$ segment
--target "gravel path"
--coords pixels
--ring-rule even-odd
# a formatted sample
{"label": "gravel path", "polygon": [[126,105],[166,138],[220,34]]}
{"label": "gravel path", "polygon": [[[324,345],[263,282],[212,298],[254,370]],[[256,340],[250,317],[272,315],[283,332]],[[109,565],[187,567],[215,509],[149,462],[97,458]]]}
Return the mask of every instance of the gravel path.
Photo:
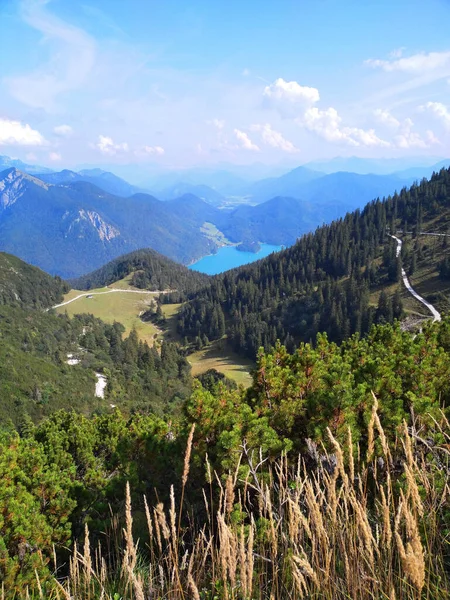
{"label": "gravel path", "polygon": [[[415,291],[411,285],[407,275],[404,269],[402,267],[402,276],[403,282],[408,291],[420,302],[427,307],[433,316],[433,322],[441,321],[441,315],[436,309],[433,305],[428,302],[421,296]],[[402,240],[397,237],[393,235],[387,234],[397,242],[396,257],[399,257],[402,249]]]}

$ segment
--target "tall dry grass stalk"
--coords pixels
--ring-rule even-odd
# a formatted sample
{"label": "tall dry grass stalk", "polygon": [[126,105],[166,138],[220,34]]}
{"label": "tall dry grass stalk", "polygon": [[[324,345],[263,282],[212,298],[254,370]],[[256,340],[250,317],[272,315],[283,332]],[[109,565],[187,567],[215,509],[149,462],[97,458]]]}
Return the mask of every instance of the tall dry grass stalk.
{"label": "tall dry grass stalk", "polygon": [[[309,471],[301,459],[289,462],[285,455],[270,468],[263,460],[244,481],[230,474],[221,479],[208,472],[209,494],[203,494],[198,513],[206,516],[181,529],[181,513],[188,476],[194,429],[190,431],[185,459],[177,523],[174,487],[170,488],[170,500],[167,509],[160,502],[152,511],[144,498],[143,509],[147,522],[149,545],[141,550],[134,539],[130,490],[126,488],[125,525],[123,530],[122,567],[105,573],[107,561],[98,551],[94,562],[89,551],[89,534],[86,529],[83,555],[75,547],[71,558],[69,578],[59,583],[59,594],[74,600],[96,599],[113,600],[116,596],[139,600],[167,599],[292,600],[303,598],[319,600],[418,600],[424,598],[439,600],[450,597],[450,584],[448,572],[449,549],[445,531],[439,524],[449,518],[450,456],[446,445],[450,443],[450,433],[445,422],[438,432],[445,443],[423,448],[404,425],[395,450],[390,449],[379,418],[375,401],[368,431],[368,451],[365,461],[352,459],[361,452],[354,447],[350,431],[343,447],[329,431],[329,438],[336,465],[334,469],[320,465]],[[384,461],[377,462],[377,447]],[[213,497],[218,510],[214,512]]]}
{"label": "tall dry grass stalk", "polygon": [[190,461],[192,449],[193,439],[195,428],[195,423],[193,423],[191,427],[187,442],[184,460],[184,467],[182,477],[182,487],[180,505],[179,511],[178,528],[178,534],[180,534],[182,514],[184,499],[185,489],[188,478],[190,467]]}

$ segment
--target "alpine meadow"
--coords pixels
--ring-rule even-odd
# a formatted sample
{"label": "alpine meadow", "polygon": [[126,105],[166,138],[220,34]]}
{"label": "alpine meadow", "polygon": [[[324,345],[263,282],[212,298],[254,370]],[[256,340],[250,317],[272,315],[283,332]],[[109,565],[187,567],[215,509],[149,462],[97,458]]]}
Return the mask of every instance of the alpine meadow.
{"label": "alpine meadow", "polygon": [[11,0],[0,5],[0,48],[5,59],[0,80],[0,600],[448,600],[450,593],[450,48],[448,40],[450,5],[443,0],[354,3],[350,0],[183,2]]}

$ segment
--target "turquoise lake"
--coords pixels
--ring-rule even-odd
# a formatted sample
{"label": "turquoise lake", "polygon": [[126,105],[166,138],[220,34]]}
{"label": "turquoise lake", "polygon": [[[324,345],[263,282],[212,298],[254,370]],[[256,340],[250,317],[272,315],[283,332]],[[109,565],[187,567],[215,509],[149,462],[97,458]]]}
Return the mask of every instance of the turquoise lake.
{"label": "turquoise lake", "polygon": [[261,248],[259,252],[255,253],[249,252],[244,252],[237,250],[235,246],[226,246],[219,248],[216,254],[204,257],[195,263],[189,266],[189,268],[209,275],[215,275],[236,267],[238,267],[253,262],[265,257],[274,252],[280,251],[283,247],[274,245],[265,244],[261,244]]}

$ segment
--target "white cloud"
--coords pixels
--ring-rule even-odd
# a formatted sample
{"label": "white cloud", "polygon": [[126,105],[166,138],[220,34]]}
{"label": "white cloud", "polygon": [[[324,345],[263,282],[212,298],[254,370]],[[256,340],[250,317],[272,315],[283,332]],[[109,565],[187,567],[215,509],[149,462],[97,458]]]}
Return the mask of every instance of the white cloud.
{"label": "white cloud", "polygon": [[215,118],[211,121],[207,121],[207,124],[210,124],[220,131],[224,129],[226,122],[225,124],[225,120],[217,119],[219,118]]}
{"label": "white cloud", "polygon": [[373,112],[376,119],[379,123],[387,126],[391,129],[395,130],[393,144],[397,147],[405,149],[414,148],[428,148],[433,145],[440,144],[440,142],[431,130],[427,130],[424,137],[417,132],[413,131],[414,123],[410,117],[400,121],[396,118],[387,110],[382,109],[378,109]]}
{"label": "white cloud", "polygon": [[380,68],[387,72],[397,72],[420,73],[436,70],[450,66],[450,52],[432,52],[428,53],[420,53],[407,57],[400,56],[399,58],[394,58],[390,60],[370,59],[366,60],[365,64],[375,68]]}
{"label": "white cloud", "polygon": [[437,138],[432,130],[427,130],[426,133],[426,138],[429,146],[434,145],[442,145],[441,141]]}
{"label": "white cloud", "polygon": [[400,125],[398,134],[395,137],[395,142],[397,147],[405,149],[414,148],[421,148],[423,149],[428,148],[433,145],[440,144],[440,142],[431,130],[427,130],[425,139],[418,133],[413,131],[414,123],[410,118],[406,118]]}
{"label": "white cloud", "polygon": [[60,161],[62,158],[61,154],[60,154],[56,152],[50,152],[49,155],[49,160],[56,162]]}
{"label": "white cloud", "polygon": [[0,118],[0,145],[40,146],[46,145],[47,142],[40,132],[31,128],[29,124],[22,124],[21,122],[17,121]]}
{"label": "white cloud", "polygon": [[443,103],[437,102],[429,102],[420,109],[425,110],[429,110],[442,122],[446,129],[450,129],[450,111]]}
{"label": "white cloud", "polygon": [[300,85],[295,81],[286,82],[283,78],[278,78],[275,82],[265,87],[263,94],[266,97],[278,100],[286,99],[294,103],[301,103],[314,104],[320,100],[320,96],[318,90],[314,88]]}
{"label": "white cloud", "polygon": [[418,133],[411,131],[414,125],[413,121],[408,117],[401,125],[399,134],[395,137],[396,145],[400,148],[426,148],[427,144]]}
{"label": "white cloud", "polygon": [[165,152],[164,148],[160,146],[150,146],[146,145],[141,148],[135,151],[135,154],[139,156],[148,155],[163,155]]}
{"label": "white cloud", "polygon": [[259,147],[251,141],[248,135],[244,132],[238,129],[234,129],[233,133],[238,141],[241,148],[246,150],[255,151],[260,151]]}
{"label": "white cloud", "polygon": [[265,144],[289,153],[295,153],[299,151],[293,143],[283,137],[281,133],[273,129],[270,124],[266,123],[267,124],[256,124],[251,126],[251,130],[254,131],[260,132],[263,140]]}
{"label": "white cloud", "polygon": [[25,160],[31,161],[33,162],[38,160],[36,155],[33,153],[27,153],[25,157],[27,159]]}
{"label": "white cloud", "polygon": [[67,124],[63,124],[58,126],[54,127],[53,132],[57,135],[61,137],[66,137],[70,136],[73,132],[73,128]]}
{"label": "white cloud", "polygon": [[377,109],[373,112],[375,117],[378,122],[391,128],[398,128],[400,125],[400,121],[391,114],[388,110],[382,109]]}
{"label": "white cloud", "polygon": [[265,87],[263,93],[263,100],[265,105],[270,108],[276,108],[283,118],[293,118],[298,115],[299,110],[312,106],[320,100],[319,91],[315,88],[306,86],[302,86],[295,81],[288,82],[279,77],[275,82]]}
{"label": "white cloud", "polygon": [[342,119],[335,108],[331,107],[322,111],[315,106],[305,111],[303,117],[296,120],[298,124],[315,133],[329,142],[337,142],[352,146],[383,147],[389,147],[390,143],[378,137],[373,129],[366,130],[354,127],[341,127]]}
{"label": "white cloud", "polygon": [[92,38],[84,31],[66,22],[49,12],[47,8],[48,0],[23,0],[21,4],[21,11],[24,21],[42,34],[43,38],[51,49],[52,53],[49,61],[30,73],[4,79],[12,96],[26,105],[50,111],[55,109],[56,100],[58,95],[81,87],[94,66],[95,56],[95,44]]}
{"label": "white cloud", "polygon": [[104,154],[109,155],[114,155],[120,152],[129,152],[129,147],[126,142],[120,143],[115,143],[112,138],[107,136],[99,135],[98,140],[94,147]]}
{"label": "white cloud", "polygon": [[[288,82],[280,78],[265,88],[263,94],[264,100],[279,110],[281,116],[294,118],[298,124],[328,141],[342,143],[353,146],[370,146],[389,147],[390,143],[378,137],[373,129],[366,130],[354,127],[346,127],[341,125],[342,119],[335,108],[320,109],[314,105],[320,100],[319,91],[315,88],[303,86],[294,81]],[[268,131],[265,136],[270,137]]]}

